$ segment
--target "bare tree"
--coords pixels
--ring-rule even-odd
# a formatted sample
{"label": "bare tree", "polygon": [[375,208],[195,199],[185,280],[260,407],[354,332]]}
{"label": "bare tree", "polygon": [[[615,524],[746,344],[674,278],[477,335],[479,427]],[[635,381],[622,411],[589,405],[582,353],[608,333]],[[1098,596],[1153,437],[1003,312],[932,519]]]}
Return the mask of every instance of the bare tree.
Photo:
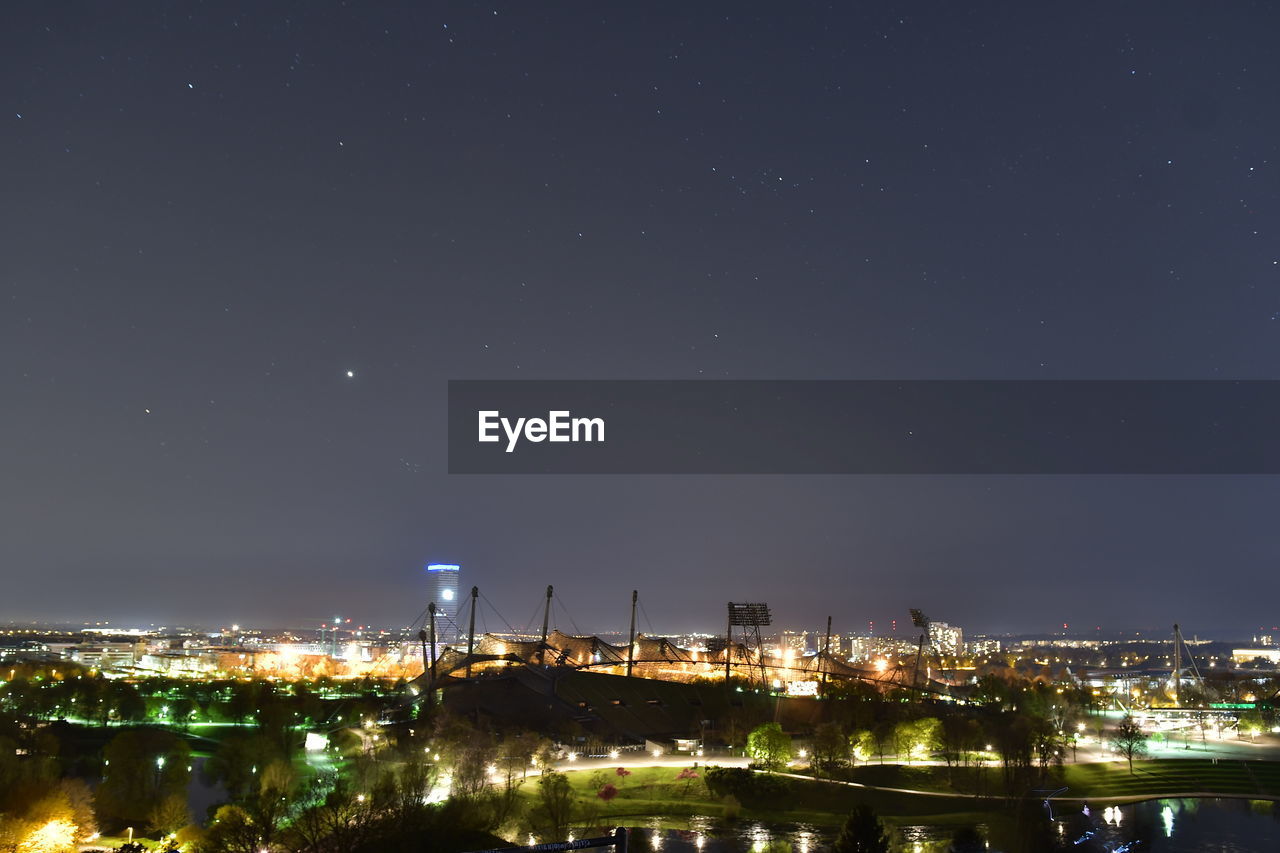
{"label": "bare tree", "polygon": [[1115,750],[1126,757],[1131,775],[1133,774],[1133,762],[1135,757],[1141,757],[1147,755],[1147,736],[1131,715],[1127,714],[1119,723],[1111,735],[1110,742]]}

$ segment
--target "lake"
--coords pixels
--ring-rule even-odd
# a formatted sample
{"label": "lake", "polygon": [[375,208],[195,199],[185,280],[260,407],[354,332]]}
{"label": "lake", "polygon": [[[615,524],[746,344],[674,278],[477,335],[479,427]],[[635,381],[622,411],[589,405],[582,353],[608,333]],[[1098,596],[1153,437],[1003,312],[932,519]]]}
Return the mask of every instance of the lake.
{"label": "lake", "polygon": [[[1053,831],[1060,846],[1085,853],[1275,853],[1280,850],[1280,804],[1269,801],[1230,799],[1162,799],[1114,807],[1101,808],[1055,806]],[[787,843],[796,853],[819,853],[830,846],[836,833],[830,829],[803,824],[770,824],[746,820],[727,825],[718,818],[691,816],[687,829],[662,829],[658,820],[633,830],[631,851],[655,850],[664,853],[760,853],[777,842]],[[892,832],[895,849],[910,853],[944,853],[955,828],[922,824],[899,826]],[[987,826],[979,825],[985,836],[990,836]]]}

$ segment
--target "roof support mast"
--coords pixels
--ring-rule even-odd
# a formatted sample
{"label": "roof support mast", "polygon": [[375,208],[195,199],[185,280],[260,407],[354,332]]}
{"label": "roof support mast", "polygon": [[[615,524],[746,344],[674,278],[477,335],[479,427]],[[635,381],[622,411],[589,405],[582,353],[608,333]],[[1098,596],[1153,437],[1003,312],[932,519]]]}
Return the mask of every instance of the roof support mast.
{"label": "roof support mast", "polygon": [[466,679],[472,678],[472,656],[474,652],[475,626],[475,620],[478,592],[478,586],[473,586],[471,592],[471,605],[469,622],[466,673]]}
{"label": "roof support mast", "polygon": [[634,658],[636,609],[638,597],[638,590],[633,590],[631,602],[631,613],[627,657],[627,665],[626,674],[628,677],[632,676]]}
{"label": "roof support mast", "polygon": [[549,612],[554,592],[552,585],[547,585],[546,598],[544,609],[544,617],[542,625],[541,636],[539,651],[539,664],[545,666],[546,664],[546,654],[549,619]]}

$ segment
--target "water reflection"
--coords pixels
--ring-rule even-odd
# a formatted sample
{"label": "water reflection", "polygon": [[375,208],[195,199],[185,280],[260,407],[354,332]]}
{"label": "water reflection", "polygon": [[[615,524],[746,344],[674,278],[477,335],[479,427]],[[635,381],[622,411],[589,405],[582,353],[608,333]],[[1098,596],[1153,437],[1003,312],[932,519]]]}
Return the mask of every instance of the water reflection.
{"label": "water reflection", "polygon": [[[1092,810],[1087,805],[1057,815],[1053,835],[1061,849],[1089,853],[1273,853],[1280,850],[1280,804],[1269,801],[1217,799],[1159,800]],[[717,818],[695,816],[688,819],[687,828],[677,829],[664,828],[662,819],[655,818],[634,833],[633,851],[653,850],[668,853],[818,853],[831,849],[837,830],[805,824],[768,824],[756,821],[726,823]],[[957,827],[923,824],[892,827],[890,831],[894,850],[909,853],[945,853]],[[992,853],[1003,850],[999,826],[978,826]]]}
{"label": "water reflection", "polygon": [[1085,853],[1120,853],[1146,851],[1157,853],[1249,853],[1280,850],[1280,813],[1273,802],[1223,799],[1172,799],[1109,807],[1098,813],[1083,807],[1078,814],[1065,816],[1057,823],[1070,848]]}
{"label": "water reflection", "polygon": [[741,821],[729,824],[715,818],[698,815],[688,818],[688,829],[663,829],[661,818],[653,818],[643,827],[637,827],[632,837],[632,849],[658,851],[665,853],[796,853],[821,853],[829,848],[836,834],[808,824],[768,824],[756,821]]}

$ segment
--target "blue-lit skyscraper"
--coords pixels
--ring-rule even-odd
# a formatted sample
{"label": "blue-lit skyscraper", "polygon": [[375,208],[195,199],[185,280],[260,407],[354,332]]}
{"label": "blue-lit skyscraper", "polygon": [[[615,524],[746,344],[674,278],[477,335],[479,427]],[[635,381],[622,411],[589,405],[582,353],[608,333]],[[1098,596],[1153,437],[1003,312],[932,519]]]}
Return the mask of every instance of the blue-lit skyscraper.
{"label": "blue-lit skyscraper", "polygon": [[436,606],[436,621],[437,641],[442,643],[453,642],[459,634],[459,625],[457,617],[460,566],[451,564],[430,564],[425,567],[428,579],[427,602],[434,601]]}

